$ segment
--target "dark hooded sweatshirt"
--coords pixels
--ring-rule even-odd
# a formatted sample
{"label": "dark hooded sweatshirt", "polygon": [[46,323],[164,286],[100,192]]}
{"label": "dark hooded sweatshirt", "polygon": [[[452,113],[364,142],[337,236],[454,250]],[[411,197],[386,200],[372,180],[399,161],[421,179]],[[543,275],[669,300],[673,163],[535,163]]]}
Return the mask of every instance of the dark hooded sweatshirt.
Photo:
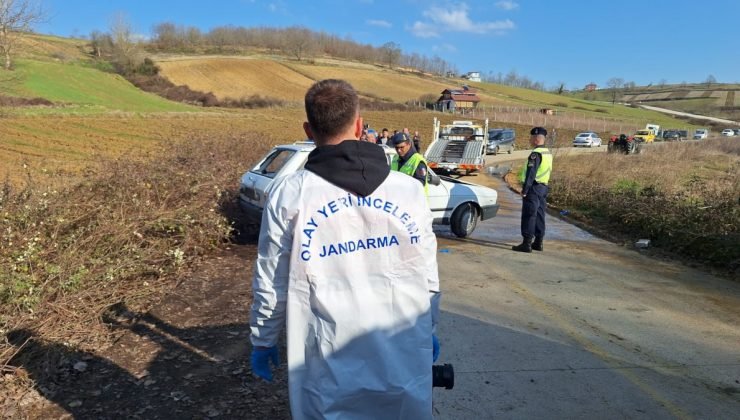
{"label": "dark hooded sweatshirt", "polygon": [[310,154],[304,168],[314,173],[329,182],[348,191],[363,197],[372,194],[386,178],[390,171],[383,149],[372,143],[350,140],[346,140],[339,144],[316,147]]}

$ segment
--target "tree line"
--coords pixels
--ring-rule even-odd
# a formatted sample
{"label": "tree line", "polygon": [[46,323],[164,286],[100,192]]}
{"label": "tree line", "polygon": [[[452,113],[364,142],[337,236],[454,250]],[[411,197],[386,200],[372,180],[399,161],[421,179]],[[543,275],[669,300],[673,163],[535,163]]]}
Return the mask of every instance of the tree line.
{"label": "tree line", "polygon": [[238,54],[251,49],[263,50],[292,57],[298,60],[311,60],[317,57],[328,56],[372,64],[379,64],[392,68],[399,68],[442,76],[458,70],[453,64],[437,56],[429,57],[417,53],[405,54],[397,43],[389,42],[379,46],[359,43],[348,37],[343,38],[324,32],[318,32],[299,26],[283,28],[228,26],[217,26],[205,32],[194,26],[179,25],[171,22],[162,22],[153,26],[151,36],[148,40],[132,41],[130,26],[119,21],[112,25],[109,32],[95,31],[89,35],[94,54],[98,57],[109,56],[120,56],[123,46],[137,44],[146,51],[152,52],[226,54]]}

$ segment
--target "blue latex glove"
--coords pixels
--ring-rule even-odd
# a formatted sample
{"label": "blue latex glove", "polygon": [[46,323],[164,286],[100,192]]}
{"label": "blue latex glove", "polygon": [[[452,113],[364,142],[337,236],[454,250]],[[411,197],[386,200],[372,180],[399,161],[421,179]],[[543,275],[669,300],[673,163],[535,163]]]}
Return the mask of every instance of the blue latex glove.
{"label": "blue latex glove", "polygon": [[269,363],[271,359],[273,365],[277,367],[279,364],[279,355],[276,346],[266,348],[253,348],[251,355],[251,367],[254,374],[270,382],[272,381],[273,377]]}
{"label": "blue latex glove", "polygon": [[440,345],[437,337],[433,334],[432,338],[433,348],[433,362],[436,362],[439,356],[440,352]]}

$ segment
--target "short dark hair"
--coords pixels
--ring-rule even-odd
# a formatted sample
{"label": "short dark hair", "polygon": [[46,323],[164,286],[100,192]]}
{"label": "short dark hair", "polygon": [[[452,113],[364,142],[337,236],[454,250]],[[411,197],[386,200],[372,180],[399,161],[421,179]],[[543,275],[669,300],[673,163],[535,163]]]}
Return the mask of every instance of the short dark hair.
{"label": "short dark hair", "polygon": [[341,133],[348,125],[352,123],[359,112],[359,98],[354,88],[346,81],[335,79],[328,79],[317,82],[309,88],[305,96],[305,106],[308,122],[313,133],[320,140],[326,139]]}

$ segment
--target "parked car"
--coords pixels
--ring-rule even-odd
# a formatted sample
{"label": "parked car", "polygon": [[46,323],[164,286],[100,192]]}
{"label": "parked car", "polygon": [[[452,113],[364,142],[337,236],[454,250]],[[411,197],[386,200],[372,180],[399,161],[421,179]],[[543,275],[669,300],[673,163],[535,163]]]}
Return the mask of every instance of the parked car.
{"label": "parked car", "polygon": [[600,147],[602,144],[602,139],[594,132],[585,132],[577,134],[573,141],[573,147]]}
{"label": "parked car", "polygon": [[734,129],[734,132],[735,136],[740,136],[740,129]]}
{"label": "parked car", "polygon": [[709,130],[701,128],[702,129],[696,129],[693,136],[693,139],[698,140],[705,139],[707,138],[709,134]]}
{"label": "parked car", "polygon": [[732,129],[731,129],[727,128],[729,129],[724,129],[721,133],[722,136],[726,136],[728,137],[735,136],[735,131]]}
{"label": "parked car", "polygon": [[663,140],[666,141],[679,141],[682,139],[678,130],[667,130],[663,132]]}
{"label": "parked car", "polygon": [[[452,232],[459,237],[470,236],[479,221],[490,219],[496,215],[499,207],[496,190],[490,188],[435,174],[430,172],[433,179],[429,185],[428,202],[436,225],[450,225]],[[298,142],[294,144],[276,146],[249,171],[242,176],[240,181],[239,204],[253,222],[259,222],[265,203],[268,189],[275,180],[293,173],[303,168],[309,154],[316,146],[312,142]],[[392,147],[378,146],[383,148],[389,163],[396,152]]]}
{"label": "parked car", "polygon": [[486,152],[491,153],[495,155],[504,151],[510,154],[515,150],[515,130],[508,128],[488,129],[489,137]]}

